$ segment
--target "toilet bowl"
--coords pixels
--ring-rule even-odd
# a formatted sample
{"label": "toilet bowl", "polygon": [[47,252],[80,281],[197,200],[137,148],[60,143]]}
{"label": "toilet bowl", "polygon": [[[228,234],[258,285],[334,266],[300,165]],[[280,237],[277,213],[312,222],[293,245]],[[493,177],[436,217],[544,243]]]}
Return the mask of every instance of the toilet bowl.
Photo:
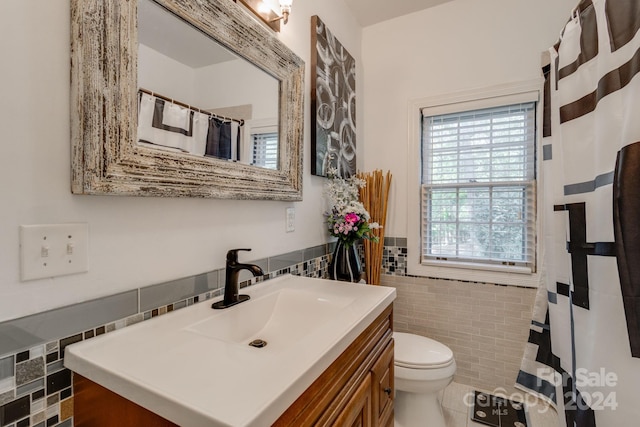
{"label": "toilet bowl", "polygon": [[417,335],[405,333],[395,332],[393,336],[395,341],[394,371],[396,395],[395,404],[395,427],[446,427],[439,398],[439,394],[453,379],[456,369],[456,364],[451,350],[443,344],[432,339]]}

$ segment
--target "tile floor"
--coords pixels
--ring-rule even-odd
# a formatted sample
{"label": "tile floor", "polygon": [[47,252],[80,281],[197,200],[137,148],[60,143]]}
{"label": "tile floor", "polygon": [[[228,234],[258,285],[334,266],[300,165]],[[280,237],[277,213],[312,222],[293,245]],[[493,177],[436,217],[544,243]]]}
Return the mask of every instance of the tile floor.
{"label": "tile floor", "polygon": [[[473,402],[473,391],[478,388],[453,382],[445,389],[442,401],[443,410],[447,427],[488,427],[485,425],[477,423],[470,420],[469,406],[466,402]],[[543,402],[532,396],[526,396],[522,393],[528,413],[529,427],[558,427],[557,416],[555,410]],[[523,400],[513,396],[506,396],[515,400]]]}

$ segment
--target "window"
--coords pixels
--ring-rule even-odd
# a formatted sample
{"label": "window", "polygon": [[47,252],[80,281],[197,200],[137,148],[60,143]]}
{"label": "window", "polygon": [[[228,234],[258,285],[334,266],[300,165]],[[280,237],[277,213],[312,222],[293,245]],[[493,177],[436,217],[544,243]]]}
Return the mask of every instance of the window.
{"label": "window", "polygon": [[253,149],[252,164],[270,169],[277,169],[278,165],[278,132],[269,132],[267,133],[256,133],[252,134],[253,144]]}
{"label": "window", "polygon": [[241,160],[246,163],[265,168],[274,170],[278,170],[279,152],[279,141],[278,122],[276,117],[272,118],[256,119],[249,119],[245,121],[245,125],[243,131],[243,144]]}
{"label": "window", "polygon": [[535,270],[535,101],[435,115],[431,114],[433,109],[422,109],[421,234],[421,264],[452,262],[528,267],[531,271]]}

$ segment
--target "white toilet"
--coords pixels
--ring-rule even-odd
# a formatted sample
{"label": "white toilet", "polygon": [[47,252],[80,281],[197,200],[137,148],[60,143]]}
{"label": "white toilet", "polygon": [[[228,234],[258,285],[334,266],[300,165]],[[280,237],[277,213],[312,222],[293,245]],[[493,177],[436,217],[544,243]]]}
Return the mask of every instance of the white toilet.
{"label": "white toilet", "polygon": [[452,381],[456,370],[456,364],[451,350],[445,345],[432,339],[417,335],[399,332],[395,332],[393,336],[395,341],[395,354],[394,371],[396,395],[395,404],[395,427],[446,427],[438,394]]}

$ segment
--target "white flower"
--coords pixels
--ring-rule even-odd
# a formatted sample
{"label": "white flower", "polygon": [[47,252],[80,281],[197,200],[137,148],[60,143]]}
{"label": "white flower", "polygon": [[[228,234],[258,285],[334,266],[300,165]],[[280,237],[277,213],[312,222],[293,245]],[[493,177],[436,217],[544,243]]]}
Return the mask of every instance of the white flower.
{"label": "white flower", "polygon": [[329,174],[330,179],[325,187],[325,193],[331,206],[339,212],[354,212],[360,214],[365,212],[368,219],[369,215],[359,201],[359,188],[364,187],[365,183],[363,180],[353,177],[346,179],[340,178]]}
{"label": "white flower", "polygon": [[[325,186],[324,192],[329,203],[329,211],[326,213],[329,233],[339,238],[347,244],[352,244],[356,239],[365,238],[371,240],[378,241],[377,237],[373,236],[370,232],[371,229],[381,227],[376,223],[369,225],[370,215],[363,205],[359,200],[359,188],[364,187],[367,182],[354,176],[346,179],[337,176],[337,170],[331,168],[328,173],[329,179]],[[352,224],[352,214],[356,214],[359,218],[357,224]]]}

